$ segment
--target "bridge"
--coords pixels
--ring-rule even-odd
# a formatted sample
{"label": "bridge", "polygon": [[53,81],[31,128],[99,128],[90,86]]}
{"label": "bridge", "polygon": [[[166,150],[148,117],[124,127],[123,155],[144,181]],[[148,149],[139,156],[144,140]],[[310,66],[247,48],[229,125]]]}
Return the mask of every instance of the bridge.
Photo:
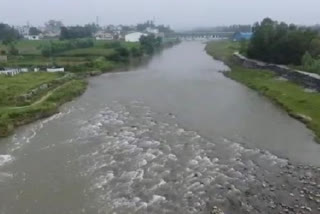
{"label": "bridge", "polygon": [[208,32],[203,31],[203,32],[188,31],[186,32],[178,32],[167,35],[170,37],[174,37],[179,38],[182,40],[204,40],[228,38],[230,38],[233,36],[234,32],[212,32],[208,31]]}

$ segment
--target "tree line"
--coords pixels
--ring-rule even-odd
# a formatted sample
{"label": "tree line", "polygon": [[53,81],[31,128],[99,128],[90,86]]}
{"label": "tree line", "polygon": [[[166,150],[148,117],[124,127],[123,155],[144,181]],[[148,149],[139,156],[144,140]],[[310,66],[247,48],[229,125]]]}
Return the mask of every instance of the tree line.
{"label": "tree line", "polygon": [[20,38],[21,38],[21,36],[17,30],[16,30],[12,27],[7,24],[1,23],[0,24],[0,41],[2,41],[5,45],[10,43]]}
{"label": "tree line", "polygon": [[[280,23],[269,18],[265,18],[261,23],[254,24],[253,29],[253,35],[248,45],[246,52],[249,58],[253,58],[267,62],[279,64],[283,64],[302,65],[305,69],[310,71],[311,67],[313,71],[317,70],[316,65],[320,65],[320,39],[319,34],[316,30],[308,27],[299,26],[291,24],[289,25],[283,22]],[[320,72],[320,67],[318,69]]]}

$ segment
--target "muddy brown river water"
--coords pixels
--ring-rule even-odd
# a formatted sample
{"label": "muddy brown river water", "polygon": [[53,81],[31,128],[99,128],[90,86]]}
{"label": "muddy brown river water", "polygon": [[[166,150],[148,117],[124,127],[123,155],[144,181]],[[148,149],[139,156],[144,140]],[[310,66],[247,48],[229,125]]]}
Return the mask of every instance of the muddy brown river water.
{"label": "muddy brown river water", "polygon": [[89,88],[84,95],[62,107],[60,113],[49,118],[18,129],[15,135],[0,141],[0,214],[77,214],[81,213],[96,214],[161,213],[226,213],[230,214],[255,213],[320,213],[320,145],[313,141],[314,135],[299,122],[291,118],[281,109],[257,93],[223,76],[219,71],[228,69],[222,63],[214,60],[205,53],[203,44],[196,42],[185,42],[157,55],[147,64],[126,72],[107,74],[90,79]]}

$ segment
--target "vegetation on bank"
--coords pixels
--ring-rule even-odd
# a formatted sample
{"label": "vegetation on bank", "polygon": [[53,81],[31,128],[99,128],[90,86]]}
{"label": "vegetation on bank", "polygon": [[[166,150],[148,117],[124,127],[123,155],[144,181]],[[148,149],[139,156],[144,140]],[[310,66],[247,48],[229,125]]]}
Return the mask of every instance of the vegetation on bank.
{"label": "vegetation on bank", "polygon": [[31,72],[19,74],[15,76],[10,76],[0,75],[0,137],[7,136],[13,131],[15,127],[49,116],[57,112],[59,106],[84,92],[86,85],[84,78],[89,75],[98,75],[104,72],[129,65],[132,61],[138,61],[147,55],[151,55],[162,48],[176,44],[178,40],[168,40],[164,41],[152,35],[141,38],[141,41],[136,43],[130,43],[118,41],[95,41],[91,39],[57,40],[21,41],[15,42],[16,54],[8,53],[10,47],[4,44],[0,45],[0,49],[9,54],[8,62],[4,62],[0,63],[0,67],[16,67],[39,68],[43,70],[49,66],[63,66],[67,72],[63,73]]}
{"label": "vegetation on bank", "polygon": [[240,49],[240,44],[235,42],[227,41],[216,41],[208,44],[206,48],[207,52],[215,58],[223,61],[231,67],[231,72],[226,72],[225,75],[249,87],[258,91],[271,99],[284,108],[291,116],[296,118],[305,123],[316,135],[319,140],[320,138],[320,113],[319,109],[320,103],[320,94],[316,92],[309,92],[302,87],[294,83],[278,78],[275,73],[268,70],[250,69],[244,67],[236,63],[232,58],[232,54]]}
{"label": "vegetation on bank", "polygon": [[272,63],[298,66],[306,71],[317,73],[320,73],[320,39],[319,32],[311,28],[298,26],[292,24],[280,23],[269,18],[265,18],[261,23],[256,23],[253,27],[253,36],[247,44],[247,47],[240,50],[245,53],[248,57],[259,60]]}
{"label": "vegetation on bank", "polygon": [[78,96],[84,92],[87,84],[85,80],[74,79],[65,83],[64,84],[49,92],[44,98],[39,101],[27,106],[3,108],[0,108],[0,136],[3,137],[7,136],[12,133],[15,127],[26,124],[39,119],[47,117],[52,115],[58,111],[58,107],[62,104],[73,99],[74,97]]}

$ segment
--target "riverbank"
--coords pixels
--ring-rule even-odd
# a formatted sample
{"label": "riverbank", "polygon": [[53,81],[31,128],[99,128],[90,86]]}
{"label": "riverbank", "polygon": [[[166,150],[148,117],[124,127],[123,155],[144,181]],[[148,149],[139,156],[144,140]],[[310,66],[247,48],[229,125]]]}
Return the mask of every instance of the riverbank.
{"label": "riverbank", "polygon": [[[141,49],[140,44],[134,43],[112,43],[98,43],[95,45],[101,49],[96,48],[95,50],[86,49],[81,50],[81,57],[77,59],[78,64],[66,64],[65,67],[68,72],[64,74],[62,73],[32,72],[20,74],[12,77],[8,76],[0,75],[0,98],[0,137],[6,137],[13,133],[14,129],[19,126],[27,124],[43,118],[48,117],[58,112],[59,107],[63,104],[81,95],[87,89],[87,78],[105,73],[126,70],[132,66],[136,66],[150,59],[153,54],[145,54],[142,52],[135,55],[133,49],[137,48]],[[24,61],[30,68],[38,65],[42,58],[38,55],[31,57],[37,60]],[[168,41],[163,43],[159,51],[177,44],[178,41]],[[90,59],[90,62],[80,61],[83,56],[89,57],[89,53],[93,54]],[[108,48],[114,49],[108,57],[98,54],[108,52]],[[28,45],[29,49],[34,51],[34,46],[39,43],[34,43]],[[14,63],[11,58],[7,65]],[[68,62],[69,57],[63,58]],[[80,56],[71,56],[75,58]],[[58,65],[63,67],[63,64]]]}
{"label": "riverbank", "polygon": [[241,83],[255,90],[269,98],[287,111],[289,115],[301,121],[307,125],[307,127],[314,131],[317,140],[319,143],[320,135],[320,113],[318,109],[320,105],[320,94],[316,92],[308,90],[283,78],[281,78],[273,72],[269,70],[253,69],[246,68],[235,61],[232,56],[234,52],[239,50],[240,44],[229,41],[210,42],[206,47],[207,53],[215,58],[224,62],[230,67],[230,71],[223,73],[228,77]]}
{"label": "riverbank", "polygon": [[62,84],[57,86],[51,90],[47,91],[44,95],[30,105],[18,106],[8,106],[0,108],[0,137],[4,137],[8,136],[13,133],[14,129],[19,126],[27,124],[43,118],[48,117],[58,112],[58,108],[63,104],[69,101],[82,94],[86,89],[87,81],[83,79],[72,79]]}

